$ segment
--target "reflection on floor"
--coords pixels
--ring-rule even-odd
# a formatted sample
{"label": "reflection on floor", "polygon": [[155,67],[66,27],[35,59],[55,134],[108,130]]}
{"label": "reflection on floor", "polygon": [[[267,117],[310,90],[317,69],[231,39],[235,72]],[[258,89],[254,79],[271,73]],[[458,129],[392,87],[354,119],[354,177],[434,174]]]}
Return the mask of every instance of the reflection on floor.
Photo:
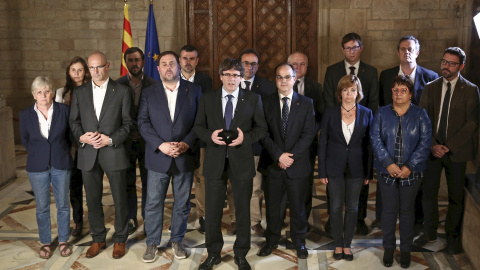
{"label": "reflection on floor", "polygon": [[[103,202],[108,231],[107,242],[108,248],[92,259],[86,259],[85,254],[92,241],[86,225],[82,236],[76,239],[71,237],[69,241],[74,245],[73,254],[68,258],[61,257],[57,248],[51,258],[47,260],[39,258],[38,251],[41,246],[38,237],[38,230],[35,218],[35,202],[25,170],[26,152],[21,146],[16,147],[18,180],[0,190],[0,269],[149,269],[197,269],[199,264],[207,257],[204,236],[197,231],[198,224],[195,213],[194,189],[192,193],[192,210],[188,223],[188,231],[183,242],[189,254],[188,259],[180,260],[174,259],[169,239],[169,228],[173,199],[170,191],[166,203],[164,228],[161,245],[155,262],[146,264],[141,259],[146,246],[142,220],[139,213],[139,229],[129,237],[127,244],[127,254],[119,260],[112,259],[113,242],[112,242],[114,215],[113,201],[109,189],[108,179],[104,180],[104,197]],[[309,252],[309,259],[298,259],[289,242],[284,239],[278,249],[267,257],[259,257],[255,255],[265,242],[263,238],[252,235],[252,246],[247,258],[253,269],[273,269],[277,270],[292,269],[382,269],[383,248],[381,242],[381,231],[373,230],[366,236],[355,236],[352,248],[355,258],[352,262],[333,260],[332,255],[332,239],[321,230],[327,219],[325,200],[325,187],[316,179],[316,186],[313,211],[309,221],[314,229],[308,234],[307,245]],[[440,240],[423,248],[413,248],[411,269],[474,269],[467,257],[463,254],[453,256],[441,251],[445,246],[445,237],[442,224],[439,230]],[[237,269],[233,259],[234,236],[224,235],[225,244],[222,253],[222,263],[213,269]],[[375,216],[375,184],[371,183],[370,188],[368,215],[366,221],[369,228]],[[56,238],[56,211],[52,196],[51,212],[52,228],[52,237]],[[445,217],[447,200],[442,197],[439,205],[441,219]],[[229,224],[228,209],[226,206],[222,227],[224,234]],[[397,249],[393,269],[400,269],[399,260],[399,250]],[[141,194],[141,185],[139,181],[137,193]],[[284,236],[289,234],[288,227],[283,232]],[[88,224],[86,211],[84,223]],[[261,225],[266,225],[264,220]]]}

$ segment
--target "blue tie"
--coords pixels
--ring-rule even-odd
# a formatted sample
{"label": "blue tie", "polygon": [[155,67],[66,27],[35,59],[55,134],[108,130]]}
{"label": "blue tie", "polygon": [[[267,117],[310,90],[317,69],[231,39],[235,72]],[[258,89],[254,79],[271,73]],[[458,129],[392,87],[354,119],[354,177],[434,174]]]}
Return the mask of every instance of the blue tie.
{"label": "blue tie", "polygon": [[224,116],[226,127],[228,131],[230,129],[230,125],[232,120],[233,110],[233,106],[232,101],[233,95],[228,95],[227,94],[228,100],[226,104]]}
{"label": "blue tie", "polygon": [[287,97],[283,97],[282,99],[284,103],[282,109],[282,129],[283,137],[285,140],[286,135],[288,120],[289,113],[288,102],[289,98]]}
{"label": "blue tie", "polygon": [[245,90],[248,91],[250,90],[250,81],[244,81],[245,86]]}

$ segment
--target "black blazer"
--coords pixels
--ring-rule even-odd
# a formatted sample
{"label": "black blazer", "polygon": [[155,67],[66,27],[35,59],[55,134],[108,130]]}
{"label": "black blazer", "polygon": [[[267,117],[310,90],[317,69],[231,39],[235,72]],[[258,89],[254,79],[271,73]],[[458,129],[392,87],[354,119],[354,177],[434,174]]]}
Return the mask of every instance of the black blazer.
{"label": "black blazer", "polygon": [[178,91],[173,122],[172,122],[168,106],[168,102],[163,85],[159,83],[147,88],[142,91],[141,99],[138,117],[138,127],[142,137],[146,140],[145,153],[145,167],[150,170],[162,173],[167,173],[171,165],[173,158],[161,152],[158,148],[163,142],[185,142],[190,148],[175,159],[175,164],[180,172],[194,171],[198,166],[198,161],[192,149],[196,144],[198,138],[193,129],[198,104],[201,94],[201,87],[192,83],[181,79]]}
{"label": "black blazer", "polygon": [[[385,70],[381,72],[379,81],[380,101],[380,106],[384,106],[392,103],[392,92],[391,90],[393,82],[393,78],[398,75],[400,67],[398,66]],[[431,70],[422,67],[418,65],[417,66],[415,77],[414,94],[412,97],[412,104],[418,105],[425,86],[428,83],[438,78],[439,77],[437,73]]]}
{"label": "black blazer", "polygon": [[70,153],[71,145],[69,137],[69,131],[68,120],[70,107],[66,105],[53,101],[53,114],[48,139],[44,138],[40,131],[39,121],[37,113],[34,109],[34,105],[20,112],[20,135],[22,143],[28,152],[26,170],[29,172],[43,172],[49,170],[50,166],[59,170],[73,169],[73,161]]}
{"label": "black blazer", "polygon": [[[242,144],[234,147],[228,147],[228,157],[232,171],[239,179],[252,179],[256,174],[255,169],[253,149],[252,144],[264,137],[267,131],[267,126],[265,121],[261,99],[259,95],[251,91],[247,92],[240,88],[239,98],[231,124],[230,130],[241,129],[244,135],[244,140]],[[222,101],[222,88],[202,95],[198,109],[194,127],[195,132],[201,140],[207,143],[203,171],[204,178],[216,179],[220,179],[222,175],[225,163],[227,146],[214,144],[211,138],[213,131],[220,129],[226,130],[223,114]]]}
{"label": "black blazer", "polygon": [[305,96],[306,96],[313,100],[313,104],[315,113],[315,117],[317,125],[317,130],[318,132],[320,126],[322,115],[325,109],[323,95],[322,88],[321,84],[317,82],[306,77],[305,76],[304,88],[304,92]]}
{"label": "black blazer", "polygon": [[195,71],[194,84],[200,85],[202,93],[205,93],[213,90],[212,87],[212,78],[211,78],[206,74],[199,72],[200,71]]}
{"label": "black blazer", "polygon": [[343,176],[348,163],[352,176],[357,178],[372,179],[373,175],[372,164],[372,160],[373,156],[369,136],[369,129],[373,119],[373,115],[371,110],[361,105],[357,104],[357,112],[353,134],[348,145],[347,144],[342,130],[341,107],[337,105],[326,110],[322,120],[321,131],[318,149],[318,166],[319,178],[338,177]]}
{"label": "black blazer", "polygon": [[[316,133],[315,122],[315,114],[312,100],[295,92],[293,93],[287,127],[286,140],[283,139],[282,130],[282,116],[280,106],[279,94],[277,92],[266,97],[263,106],[268,128],[268,135],[261,140],[264,149],[259,163],[260,171],[271,177],[279,177],[285,173],[291,178],[301,178],[308,177],[312,170],[310,163],[310,157],[309,150]],[[293,154],[294,164],[285,170],[281,169],[278,165],[279,157],[285,152]]]}
{"label": "black blazer", "polygon": [[[358,73],[358,77],[360,80],[364,97],[364,98],[358,103],[368,108],[374,112],[378,108],[379,100],[379,95],[378,74],[376,68],[361,61],[360,62]],[[347,75],[345,67],[345,61],[343,60],[328,67],[325,75],[324,86],[325,109],[332,107],[339,103],[335,95],[338,83],[343,76]]]}
{"label": "black blazer", "polygon": [[262,97],[262,99],[269,95],[274,94],[272,93],[276,92],[276,87],[272,82],[265,78],[255,75],[255,77],[253,83],[250,88],[250,90],[258,94]]}
{"label": "black blazer", "polygon": [[70,114],[70,126],[76,142],[85,132],[98,132],[109,136],[113,140],[114,147],[107,146],[100,149],[94,149],[91,145],[85,144],[80,146],[78,152],[78,161],[77,165],[79,169],[88,171],[92,169],[97,159],[102,160],[104,168],[102,169],[112,171],[125,169],[130,166],[124,146],[124,143],[135,126],[133,114],[133,105],[131,92],[128,88],[118,83],[111,79],[109,80],[100,116],[98,121],[94,110],[92,82],[88,82],[76,88],[73,92],[73,96]]}

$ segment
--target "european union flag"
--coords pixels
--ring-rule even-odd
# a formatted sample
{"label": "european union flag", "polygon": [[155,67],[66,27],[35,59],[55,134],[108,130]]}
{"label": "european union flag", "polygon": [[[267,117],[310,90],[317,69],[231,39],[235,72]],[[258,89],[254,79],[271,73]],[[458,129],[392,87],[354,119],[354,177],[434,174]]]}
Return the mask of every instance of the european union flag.
{"label": "european union flag", "polygon": [[156,62],[160,53],[156,25],[153,10],[153,4],[151,3],[149,7],[149,11],[147,27],[146,33],[145,50],[145,55],[144,74],[145,74],[157,80],[161,80],[157,68],[157,64]]}

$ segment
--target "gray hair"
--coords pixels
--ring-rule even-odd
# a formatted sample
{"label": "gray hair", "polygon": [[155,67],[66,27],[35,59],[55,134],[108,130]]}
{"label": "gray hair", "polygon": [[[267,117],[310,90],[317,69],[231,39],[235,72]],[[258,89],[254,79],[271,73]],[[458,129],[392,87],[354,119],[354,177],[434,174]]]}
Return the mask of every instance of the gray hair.
{"label": "gray hair", "polygon": [[46,88],[53,92],[53,81],[50,77],[44,76],[37,76],[33,81],[32,85],[31,86],[31,91],[34,96],[36,91],[41,89]]}

